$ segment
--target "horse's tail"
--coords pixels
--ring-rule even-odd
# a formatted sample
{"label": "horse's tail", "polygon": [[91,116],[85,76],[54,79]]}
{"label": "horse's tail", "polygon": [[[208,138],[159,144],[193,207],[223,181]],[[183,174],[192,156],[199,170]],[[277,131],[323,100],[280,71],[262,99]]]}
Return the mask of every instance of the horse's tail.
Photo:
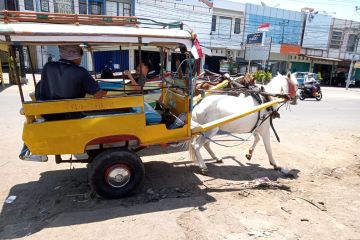
{"label": "horse's tail", "polygon": [[[192,135],[189,141],[188,140],[188,145],[189,155],[191,160],[196,163],[197,161],[196,155],[195,153],[195,149],[193,144],[194,142],[198,137],[197,135]],[[195,121],[196,119],[196,118],[194,115],[193,118],[191,121],[191,125],[192,127],[194,126],[201,125]]]}

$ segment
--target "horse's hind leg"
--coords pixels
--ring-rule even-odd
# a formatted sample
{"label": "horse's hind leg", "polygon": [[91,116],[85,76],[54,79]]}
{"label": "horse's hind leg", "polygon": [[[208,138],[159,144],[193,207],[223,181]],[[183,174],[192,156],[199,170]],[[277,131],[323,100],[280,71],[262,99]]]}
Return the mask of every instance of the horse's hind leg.
{"label": "horse's hind leg", "polygon": [[281,168],[276,162],[274,158],[273,158],[271,146],[270,141],[270,132],[269,127],[265,127],[266,125],[265,126],[263,125],[265,128],[263,128],[258,132],[260,133],[263,140],[264,145],[269,159],[270,164],[274,167],[275,170],[280,170]]}
{"label": "horse's hind leg", "polygon": [[211,156],[213,160],[214,159],[215,159],[217,163],[222,163],[222,161],[223,163],[222,158],[218,158],[214,153],[210,147],[210,141],[209,141],[205,143],[204,146],[205,148]]}
{"label": "horse's hind leg", "polygon": [[253,152],[256,146],[260,139],[258,132],[255,132],[254,135],[254,140],[253,145],[249,148],[249,152],[250,153],[246,154],[246,158],[249,160],[251,160]]}
{"label": "horse's hind leg", "polygon": [[218,128],[216,128],[210,131],[205,133],[208,139],[207,140],[204,144],[204,148],[205,148],[212,158],[213,159],[215,159],[217,163],[223,163],[222,158],[218,158],[214,153],[210,147],[210,141],[209,139],[214,136],[215,136],[218,130]]}

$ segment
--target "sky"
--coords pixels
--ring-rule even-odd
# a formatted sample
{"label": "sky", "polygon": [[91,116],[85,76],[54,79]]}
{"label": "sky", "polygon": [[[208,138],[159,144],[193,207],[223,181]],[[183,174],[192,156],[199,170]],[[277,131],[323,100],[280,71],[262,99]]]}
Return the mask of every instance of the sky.
{"label": "sky", "polygon": [[360,9],[357,13],[354,6],[358,6],[360,8],[360,0],[231,0],[233,1],[245,3],[247,2],[257,4],[261,4],[261,2],[265,3],[266,5],[271,7],[275,7],[297,11],[301,11],[301,8],[306,7],[314,8],[315,11],[319,11],[319,13],[324,14],[330,15],[336,18],[353,20],[360,22]]}

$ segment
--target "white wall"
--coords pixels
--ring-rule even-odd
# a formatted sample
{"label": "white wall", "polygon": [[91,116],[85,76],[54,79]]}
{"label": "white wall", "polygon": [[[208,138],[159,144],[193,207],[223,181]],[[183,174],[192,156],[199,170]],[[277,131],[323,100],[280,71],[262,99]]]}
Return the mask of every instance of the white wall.
{"label": "white wall", "polygon": [[170,22],[182,21],[190,27],[194,31],[198,34],[198,37],[201,45],[208,46],[210,42],[210,37],[212,12],[212,8],[210,8],[205,4],[201,2],[197,1],[187,0],[180,1],[172,0],[161,1],[157,0],[135,0],[135,16],[143,18],[149,18],[161,22],[171,23]]}
{"label": "white wall", "polygon": [[308,14],[306,21],[306,22],[303,41],[302,47],[309,48],[326,50],[328,48],[329,38],[330,32],[331,34],[332,17],[330,16],[318,14],[314,15],[310,14]]}
{"label": "white wall", "polygon": [[[333,21],[333,25],[331,31],[341,31],[342,33],[342,37],[340,49],[335,49],[329,48],[328,53],[328,57],[336,58],[340,59],[351,60],[353,57],[353,52],[349,52],[348,53],[347,48],[349,37],[350,34],[358,34],[358,33],[360,26],[360,22],[356,22],[348,20],[334,18]],[[355,59],[359,59],[360,57],[360,46],[358,43],[357,51],[354,57]]]}
{"label": "white wall", "polygon": [[[234,50],[239,50],[244,49],[243,42],[243,36],[244,26],[245,20],[243,11],[236,11],[225,9],[214,8],[213,13],[216,17],[216,31],[212,31],[210,38],[210,43],[209,47],[214,48],[222,48]],[[228,17],[232,19],[228,27],[229,27],[230,31],[227,31],[229,35],[224,37],[223,33],[224,27],[220,25],[220,17]],[[240,33],[236,34],[234,33],[235,23],[235,18],[239,18],[241,23],[240,26]],[[214,6],[215,4],[217,2],[214,2]]]}
{"label": "white wall", "polygon": [[213,3],[214,10],[215,9],[219,9],[230,10],[242,12],[245,12],[245,4],[243,3],[233,1],[229,0],[214,0]]}

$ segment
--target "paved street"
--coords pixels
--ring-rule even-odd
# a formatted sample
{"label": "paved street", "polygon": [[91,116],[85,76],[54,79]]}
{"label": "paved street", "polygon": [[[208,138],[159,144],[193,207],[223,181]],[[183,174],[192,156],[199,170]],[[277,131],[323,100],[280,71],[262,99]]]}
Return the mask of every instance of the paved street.
{"label": "paved street", "polygon": [[[52,156],[48,163],[22,162],[17,157],[22,144],[21,137],[23,118],[19,113],[20,103],[16,86],[0,89],[1,128],[0,161],[0,200],[1,204],[0,225],[0,239],[15,239],[25,237],[32,239],[215,239],[253,239],[261,237],[268,239],[360,239],[359,221],[360,207],[360,89],[323,88],[323,101],[310,100],[300,101],[298,105],[281,111],[281,119],[274,122],[282,141],[278,144],[272,133],[272,144],[274,156],[280,164],[292,170],[290,177],[271,169],[262,143],[259,144],[251,161],[247,161],[245,157],[250,142],[234,148],[214,147],[214,152],[225,159],[223,164],[215,164],[212,160],[208,160],[209,176],[202,176],[190,161],[186,152],[172,153],[143,157],[147,175],[143,186],[133,196],[119,200],[105,200],[98,198],[90,198],[85,165],[77,164],[70,166],[66,164],[56,165]],[[10,204],[3,203],[9,195],[16,195],[16,200]],[[32,86],[25,86],[26,94],[31,90]],[[205,159],[210,157],[204,152]]]}

